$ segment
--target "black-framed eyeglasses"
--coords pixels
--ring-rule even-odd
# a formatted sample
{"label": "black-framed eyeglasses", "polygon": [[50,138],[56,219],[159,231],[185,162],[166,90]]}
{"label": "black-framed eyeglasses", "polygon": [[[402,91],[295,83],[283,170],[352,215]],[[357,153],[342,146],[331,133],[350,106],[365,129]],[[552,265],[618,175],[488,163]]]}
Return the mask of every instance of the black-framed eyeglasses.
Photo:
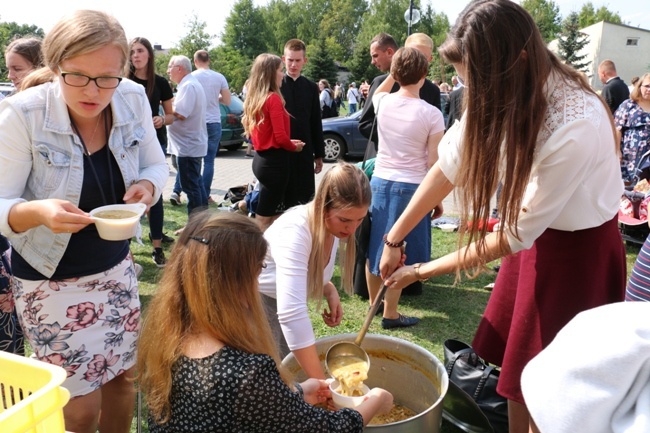
{"label": "black-framed eyeglasses", "polygon": [[58,67],[64,82],[68,85],[74,87],[84,87],[88,85],[90,81],[94,81],[97,87],[103,89],[113,89],[117,87],[122,80],[122,77],[109,76],[91,77],[80,73],[72,72],[65,72],[59,67]]}

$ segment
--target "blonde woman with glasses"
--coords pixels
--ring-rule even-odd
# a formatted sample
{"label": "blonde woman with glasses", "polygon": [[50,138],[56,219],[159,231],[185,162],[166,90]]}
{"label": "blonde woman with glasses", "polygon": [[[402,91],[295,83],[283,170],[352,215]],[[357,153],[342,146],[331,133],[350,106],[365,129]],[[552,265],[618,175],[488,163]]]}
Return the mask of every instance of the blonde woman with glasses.
{"label": "blonde woman with glasses", "polygon": [[0,162],[3,172],[0,182],[0,231],[12,241],[12,264],[16,283],[14,289],[17,312],[35,356],[42,361],[62,366],[69,373],[64,385],[73,397],[64,409],[65,430],[77,432],[128,432],[132,419],[135,391],[131,378],[135,361],[140,311],[137,283],[128,241],[107,241],[100,238],[88,212],[96,207],[118,203],[155,203],[169,173],[151,119],[151,111],[143,86],[121,78],[130,51],[123,29],[114,18],[102,12],[85,10],[64,18],[52,28],[43,42],[44,72],[50,76],[46,84],[24,90],[0,103]]}

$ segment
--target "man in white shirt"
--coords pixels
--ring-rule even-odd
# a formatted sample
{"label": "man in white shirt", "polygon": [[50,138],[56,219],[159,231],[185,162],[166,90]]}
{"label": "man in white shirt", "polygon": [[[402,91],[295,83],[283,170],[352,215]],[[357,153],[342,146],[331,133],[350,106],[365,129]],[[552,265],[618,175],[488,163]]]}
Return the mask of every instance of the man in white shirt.
{"label": "man in white shirt", "polygon": [[357,106],[359,99],[359,94],[357,88],[356,90],[356,85],[354,82],[349,85],[349,89],[347,93],[347,97],[349,110],[349,114],[351,114],[357,111]]}
{"label": "man in white shirt", "polygon": [[199,82],[203,88],[206,98],[206,123],[208,139],[208,144],[207,153],[203,161],[203,166],[202,183],[205,190],[208,202],[212,202],[211,194],[211,186],[214,174],[214,161],[219,149],[219,145],[222,133],[220,103],[228,106],[231,101],[231,96],[226,78],[220,73],[210,69],[210,62],[209,53],[204,50],[197,50],[194,55],[194,62],[196,69],[192,74]]}
{"label": "man in white shirt", "polygon": [[191,73],[191,62],[186,56],[173,56],[170,60],[167,72],[171,80],[177,83],[177,92],[174,102],[174,121],[168,128],[170,150],[172,154],[176,156],[178,168],[177,178],[180,182],[181,187],[188,197],[187,209],[189,215],[194,209],[207,207],[207,196],[203,187],[201,176],[201,162],[207,153],[208,141],[206,126],[206,98],[202,86]]}

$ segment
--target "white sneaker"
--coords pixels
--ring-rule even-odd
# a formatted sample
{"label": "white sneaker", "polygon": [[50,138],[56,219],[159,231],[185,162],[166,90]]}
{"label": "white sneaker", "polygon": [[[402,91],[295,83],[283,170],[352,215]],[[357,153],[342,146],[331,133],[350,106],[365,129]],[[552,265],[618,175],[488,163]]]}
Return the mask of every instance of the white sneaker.
{"label": "white sneaker", "polygon": [[181,205],[182,204],[182,200],[179,193],[173,192],[172,193],[170,196],[170,201],[172,205],[177,206]]}
{"label": "white sneaker", "polygon": [[136,276],[136,278],[139,278],[143,271],[143,267],[139,264],[138,263],[134,263],[135,272]]}

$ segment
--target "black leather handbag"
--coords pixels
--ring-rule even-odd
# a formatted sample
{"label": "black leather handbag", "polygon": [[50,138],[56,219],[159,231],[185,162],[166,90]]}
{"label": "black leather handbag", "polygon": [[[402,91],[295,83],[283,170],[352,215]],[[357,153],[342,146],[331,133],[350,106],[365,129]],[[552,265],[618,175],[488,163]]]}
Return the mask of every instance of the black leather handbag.
{"label": "black leather handbag", "polygon": [[449,378],[453,382],[473,399],[488,419],[496,433],[508,433],[508,412],[507,399],[498,394],[496,390],[500,372],[497,368],[489,365],[476,354],[472,347],[458,340],[449,339],[444,342],[444,355],[445,365]]}

